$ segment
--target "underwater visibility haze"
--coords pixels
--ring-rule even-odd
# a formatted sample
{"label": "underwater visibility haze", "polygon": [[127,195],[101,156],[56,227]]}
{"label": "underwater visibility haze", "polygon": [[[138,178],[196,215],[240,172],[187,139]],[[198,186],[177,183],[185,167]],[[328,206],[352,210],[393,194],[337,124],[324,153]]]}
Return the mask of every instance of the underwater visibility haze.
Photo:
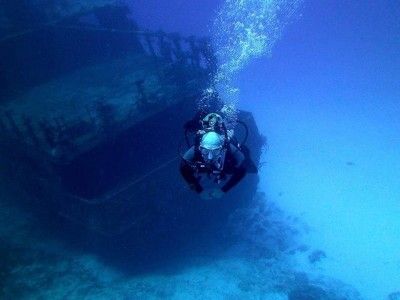
{"label": "underwater visibility haze", "polygon": [[[400,3],[396,1],[236,0],[172,1],[140,0],[62,1],[27,0],[0,2],[0,263],[0,299],[181,299],[358,300],[400,300],[400,87]],[[226,123],[225,138],[238,143],[246,164],[255,164],[229,191],[212,193],[223,176],[212,182],[204,175],[198,182],[206,189],[198,195],[180,174],[180,164],[197,139],[188,132],[188,124],[199,124],[196,118],[206,113],[221,113]],[[199,151],[204,148],[202,136]]]}

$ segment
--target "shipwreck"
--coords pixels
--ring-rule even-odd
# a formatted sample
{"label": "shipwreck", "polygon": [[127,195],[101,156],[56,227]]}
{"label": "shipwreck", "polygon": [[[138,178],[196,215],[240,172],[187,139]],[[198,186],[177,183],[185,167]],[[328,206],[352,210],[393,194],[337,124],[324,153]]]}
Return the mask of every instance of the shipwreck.
{"label": "shipwreck", "polygon": [[[197,99],[208,85],[217,65],[207,38],[183,37],[176,33],[153,32],[140,29],[130,17],[128,8],[105,2],[95,7],[82,6],[63,10],[69,13],[59,14],[58,10],[41,12],[41,22],[21,19],[3,3],[0,9],[0,20],[3,25],[0,37],[1,49],[0,78],[3,89],[0,98],[0,147],[3,178],[18,184],[29,196],[29,205],[47,211],[73,225],[104,237],[132,234],[142,237],[163,231],[196,230],[219,222],[233,210],[251,201],[257,189],[258,175],[250,175],[236,188],[219,201],[204,202],[189,190],[179,174],[179,148],[183,139],[183,124],[195,114]],[[258,165],[263,142],[251,113],[241,111],[239,117],[250,128],[247,146],[251,149],[253,159]],[[30,7],[21,6],[21,11]],[[207,222],[201,216],[207,215]]]}

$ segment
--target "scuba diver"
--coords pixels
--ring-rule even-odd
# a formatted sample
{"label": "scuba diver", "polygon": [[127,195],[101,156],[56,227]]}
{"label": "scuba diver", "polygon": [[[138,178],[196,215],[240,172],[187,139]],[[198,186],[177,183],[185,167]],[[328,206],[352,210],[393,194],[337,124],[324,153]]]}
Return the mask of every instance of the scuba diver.
{"label": "scuba diver", "polygon": [[[185,136],[187,132],[195,132],[194,145],[187,150],[182,157],[180,168],[181,174],[192,190],[200,194],[204,198],[219,198],[239,183],[245,176],[247,172],[256,173],[258,170],[250,158],[249,151],[246,146],[237,142],[233,135],[233,128],[227,129],[226,122],[218,113],[208,113],[203,119],[201,114],[197,114],[193,120],[186,122],[185,127]],[[222,187],[209,190],[205,190],[200,183],[201,175],[205,175],[215,183],[219,184],[226,180]],[[221,112],[225,112],[224,107]]]}

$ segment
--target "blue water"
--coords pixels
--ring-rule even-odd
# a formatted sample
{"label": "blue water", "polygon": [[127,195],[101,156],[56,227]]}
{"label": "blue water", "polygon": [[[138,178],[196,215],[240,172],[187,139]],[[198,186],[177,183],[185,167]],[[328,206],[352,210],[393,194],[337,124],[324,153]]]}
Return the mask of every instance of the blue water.
{"label": "blue water", "polygon": [[[400,89],[398,84],[400,77],[400,4],[394,1],[339,2],[335,1],[304,1],[300,6],[293,20],[284,26],[277,24],[278,37],[260,47],[256,43],[249,47],[253,53],[246,55],[240,63],[235,65],[238,106],[255,113],[263,133],[267,135],[269,147],[264,159],[267,164],[262,170],[260,188],[289,215],[297,216],[310,227],[310,233],[304,237],[309,243],[326,251],[327,259],[315,269],[300,265],[315,274],[327,274],[355,286],[366,299],[382,299],[400,287],[399,265],[399,206],[400,192],[397,179],[400,168],[399,142],[400,138]],[[287,1],[229,1],[232,5],[230,13],[236,14],[224,20],[241,20],[246,29],[253,30],[254,26],[271,20],[255,15],[241,14],[255,6],[263,4],[274,6]],[[222,0],[218,5],[204,4],[205,9],[215,12],[227,12]],[[191,5],[186,3],[184,8],[192,16]],[[254,44],[260,40],[258,34],[263,34],[261,29],[253,39]],[[188,26],[197,20],[191,17],[186,21]],[[235,30],[224,34],[237,38]],[[191,32],[204,34],[202,27]],[[179,24],[170,23],[171,28],[179,28]],[[183,4],[175,1],[176,8]],[[164,15],[163,26],[168,24]],[[167,16],[174,14],[168,9]],[[217,13],[217,18],[225,18]],[[225,54],[228,61],[231,57]]]}
{"label": "blue water", "polygon": [[[400,4],[395,1],[307,1],[265,0],[173,1],[138,0],[128,4],[133,8],[132,16],[141,28],[199,36],[209,36],[218,58],[218,68],[209,88],[219,92],[226,103],[253,113],[261,133],[267,137],[267,146],[262,156],[258,194],[250,206],[232,215],[226,230],[226,241],[216,241],[221,235],[205,234],[204,239],[179,250],[163,236],[143,239],[154,252],[135,260],[134,254],[116,258],[110,253],[104,255],[101,244],[88,235],[76,240],[68,237],[69,231],[61,239],[62,225],[52,224],[46,226],[60,227],[56,233],[47,231],[31,216],[11,206],[2,204],[1,240],[16,244],[16,264],[5,246],[0,251],[12,267],[9,279],[0,274],[5,290],[15,291],[20,284],[27,290],[18,296],[24,299],[295,299],[400,299],[400,191],[398,179],[400,172]],[[1,187],[1,198],[21,201],[26,195],[17,193],[14,187]],[[86,239],[93,246],[88,248],[79,243]],[[33,248],[34,259],[23,250]],[[190,240],[192,236],[180,236],[181,240]],[[162,249],[159,256],[154,249]]]}
{"label": "blue water", "polygon": [[274,198],[281,192],[278,202],[288,213],[300,216],[311,227],[310,242],[327,251],[327,259],[319,270],[313,271],[332,275],[356,286],[366,299],[385,299],[389,291],[398,289],[400,279],[398,271],[399,229],[398,217],[399,209],[398,201],[400,192],[395,180],[400,164],[398,148],[399,136],[399,89],[397,84],[399,77],[399,27],[398,20],[400,8],[392,2],[379,3],[369,2],[361,4],[324,4],[308,3],[304,10],[302,19],[289,29],[282,41],[274,50],[272,59],[259,61],[243,72],[243,107],[255,110],[258,115],[266,120],[262,123],[272,145],[265,159],[270,162],[269,167],[264,169],[264,182],[270,196]]}

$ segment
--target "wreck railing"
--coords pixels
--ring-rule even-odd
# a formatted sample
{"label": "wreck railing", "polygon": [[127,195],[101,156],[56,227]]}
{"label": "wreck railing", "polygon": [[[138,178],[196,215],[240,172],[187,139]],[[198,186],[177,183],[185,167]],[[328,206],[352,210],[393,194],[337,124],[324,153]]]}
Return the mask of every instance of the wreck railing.
{"label": "wreck railing", "polygon": [[[184,63],[212,71],[216,68],[216,60],[212,50],[210,40],[206,38],[197,38],[193,36],[187,37],[183,37],[176,33],[166,33],[160,30],[155,32],[143,30],[125,30],[86,26],[70,25],[48,25],[48,28],[53,28],[84,31],[93,31],[115,33],[125,33],[134,36],[141,44],[146,55],[166,59],[166,61]],[[0,39],[0,44],[3,39]],[[26,32],[30,33],[31,31]]]}
{"label": "wreck railing", "polygon": [[166,59],[167,61],[183,63],[206,69],[213,71],[216,65],[216,60],[212,50],[210,40],[206,38],[197,38],[193,36],[187,37],[183,37],[176,33],[166,33],[160,30],[156,32],[139,30],[128,30],[114,29],[90,26],[68,25],[58,25],[54,22],[42,25],[35,29],[29,29],[8,35],[0,39],[0,44],[7,41],[31,34],[31,33],[48,29],[56,29],[103,32],[114,33],[123,33],[130,34],[140,42],[145,54],[149,56],[157,57]]}

